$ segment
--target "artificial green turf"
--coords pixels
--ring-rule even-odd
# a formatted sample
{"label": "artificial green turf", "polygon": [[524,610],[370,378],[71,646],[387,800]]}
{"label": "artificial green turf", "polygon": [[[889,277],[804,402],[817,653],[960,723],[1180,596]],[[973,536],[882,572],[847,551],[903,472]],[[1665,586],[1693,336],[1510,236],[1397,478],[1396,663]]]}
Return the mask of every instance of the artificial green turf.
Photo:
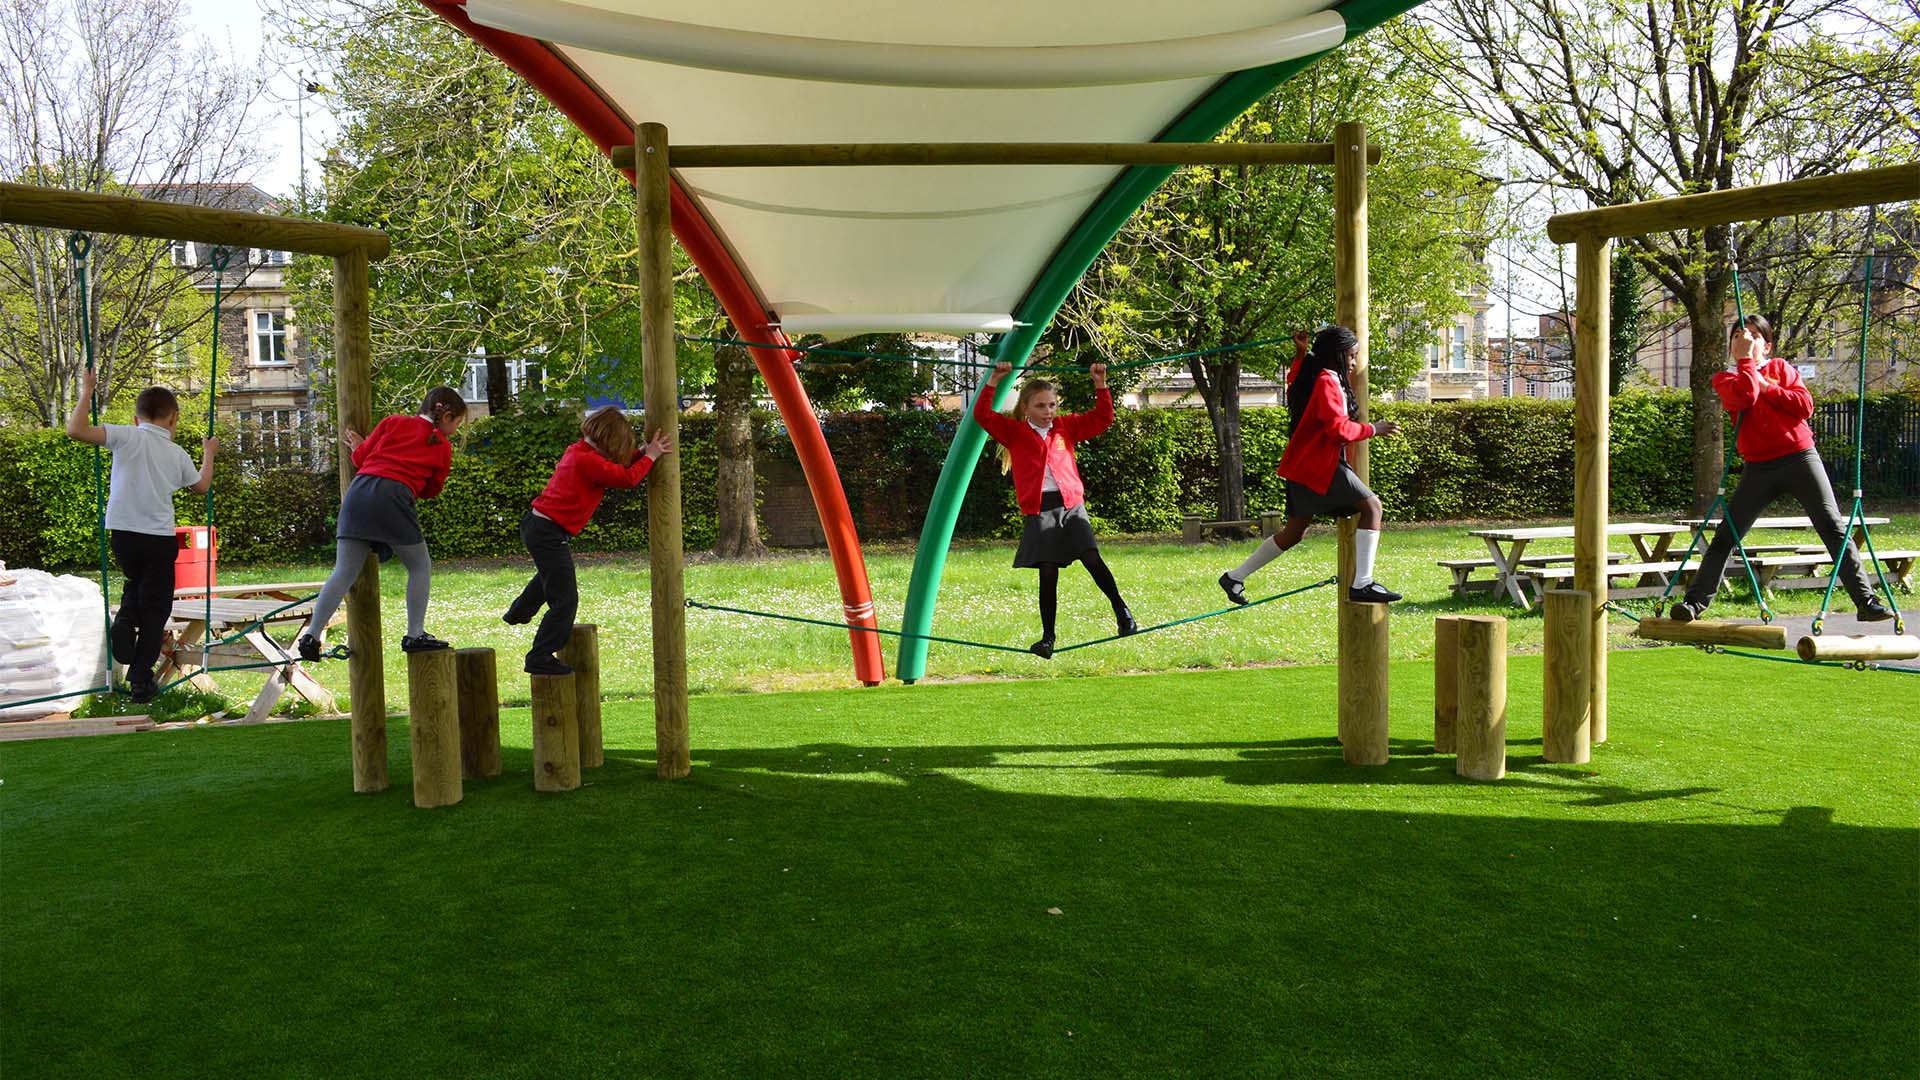
{"label": "artificial green turf", "polygon": [[1546,765],[1539,756],[1539,660],[1512,661],[1509,778],[1470,784],[1431,751],[1431,666],[1394,665],[1392,763],[1349,768],[1332,738],[1334,671],[1317,667],[694,698],[692,778],[669,784],[653,777],[650,704],[607,707],[608,762],[577,793],[533,793],[526,713],[505,713],[506,772],[443,811],[411,808],[404,720],[394,723],[391,791],[352,795],[345,720],[0,745],[1,1067],[12,1077],[687,1076],[1912,1076],[1920,1066],[1920,819],[1920,677],[1759,664],[1680,650],[1637,650],[1613,657],[1612,736],[1587,767]]}

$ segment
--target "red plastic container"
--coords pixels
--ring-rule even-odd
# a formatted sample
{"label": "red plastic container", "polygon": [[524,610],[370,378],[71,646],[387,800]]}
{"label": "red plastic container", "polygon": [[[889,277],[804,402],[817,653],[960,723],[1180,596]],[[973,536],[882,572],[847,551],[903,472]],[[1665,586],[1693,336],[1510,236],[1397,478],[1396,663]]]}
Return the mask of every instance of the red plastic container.
{"label": "red plastic container", "polygon": [[175,568],[175,590],[191,587],[211,587],[216,584],[217,544],[217,529],[209,526],[176,527],[177,552]]}

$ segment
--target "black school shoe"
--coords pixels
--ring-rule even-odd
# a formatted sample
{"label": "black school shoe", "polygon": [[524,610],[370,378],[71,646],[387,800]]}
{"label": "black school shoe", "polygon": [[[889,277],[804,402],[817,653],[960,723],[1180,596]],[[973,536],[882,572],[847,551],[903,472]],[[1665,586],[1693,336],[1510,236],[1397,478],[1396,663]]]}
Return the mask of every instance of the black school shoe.
{"label": "black school shoe", "polygon": [[1889,620],[1894,618],[1894,612],[1889,609],[1876,598],[1865,605],[1858,608],[1857,619],[1862,622],[1877,622]]}
{"label": "black school shoe", "polygon": [[450,648],[450,644],[427,633],[416,636],[404,636],[401,640],[401,648],[404,653],[429,652]]}
{"label": "black school shoe", "polygon": [[525,625],[531,623],[533,616],[536,612],[523,615],[511,609],[501,615],[501,622],[510,625]]}
{"label": "black school shoe", "polygon": [[1141,629],[1127,606],[1123,604],[1115,610],[1117,632],[1119,636],[1130,636],[1138,633]]}
{"label": "black school shoe", "polygon": [[322,643],[312,634],[303,634],[296,640],[296,648],[300,660],[311,663],[320,661],[322,657]]}
{"label": "black school shoe", "polygon": [[573,669],[552,654],[527,657],[522,669],[527,673],[534,675],[559,676],[573,674]]}
{"label": "black school shoe", "polygon": [[1349,587],[1348,598],[1350,602],[1384,604],[1402,600],[1401,594],[1387,589],[1376,581],[1360,587]]}
{"label": "black school shoe", "polygon": [[156,683],[150,680],[141,681],[129,680],[129,700],[136,704],[146,704],[152,702],[157,695],[158,689]]}
{"label": "black school shoe", "polygon": [[1684,600],[1673,605],[1668,614],[1670,620],[1683,623],[1691,622],[1699,618],[1706,611],[1706,605]]}
{"label": "black school shoe", "polygon": [[1233,578],[1230,571],[1220,575],[1219,584],[1230,601],[1237,605],[1245,605],[1249,603],[1244,590],[1244,583]]}
{"label": "black school shoe", "polygon": [[1030,651],[1044,659],[1051,659],[1054,649],[1054,637],[1044,637],[1030,645]]}

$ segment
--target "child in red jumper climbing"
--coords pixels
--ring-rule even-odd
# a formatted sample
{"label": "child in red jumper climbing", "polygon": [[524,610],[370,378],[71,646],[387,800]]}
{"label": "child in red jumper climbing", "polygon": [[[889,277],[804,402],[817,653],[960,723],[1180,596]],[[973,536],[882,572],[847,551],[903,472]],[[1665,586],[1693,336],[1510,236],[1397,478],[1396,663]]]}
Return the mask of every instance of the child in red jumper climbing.
{"label": "child in red jumper climbing", "polygon": [[1353,419],[1358,409],[1348,381],[1350,364],[1358,351],[1358,337],[1346,327],[1336,325],[1323,328],[1313,340],[1311,353],[1298,364],[1287,391],[1291,422],[1289,440],[1276,472],[1286,480],[1287,519],[1280,533],[1268,538],[1237,567],[1222,573],[1218,582],[1233,604],[1247,604],[1243,583],[1253,573],[1299,542],[1317,514],[1338,517],[1357,515],[1355,539],[1355,574],[1347,592],[1350,602],[1390,603],[1402,597],[1381,585],[1372,577],[1383,518],[1381,503],[1347,463],[1346,445],[1360,440],[1396,434],[1400,428],[1390,420],[1371,425]]}
{"label": "child in red jumper climbing", "polygon": [[521,519],[520,535],[535,563],[536,573],[502,617],[507,624],[526,625],[544,604],[547,608],[525,660],[524,670],[530,674],[565,675],[573,670],[556,656],[569,640],[580,600],[570,542],[588,524],[608,488],[630,488],[640,484],[660,456],[672,450],[665,432],[657,432],[636,454],[634,426],[618,408],[607,405],[587,415],[581,425],[582,438],[566,448],[548,484]]}
{"label": "child in red jumper climbing", "polygon": [[431,562],[418,520],[416,502],[439,495],[449,474],[452,458],[451,439],[466,418],[467,406],[457,390],[442,386],[428,392],[419,415],[385,417],[365,438],[348,429],[340,439],[349,448],[356,473],[342,499],[336,527],[336,563],[315,602],[312,620],[296,644],[302,660],[315,661],[321,658],[320,635],[373,552],[384,561],[396,555],[407,569],[407,630],[400,643],[408,653],[447,649],[448,643],[425,632],[424,623],[430,588]]}
{"label": "child in red jumper climbing", "polygon": [[996,413],[991,406],[996,386],[1011,370],[1010,363],[999,363],[974,400],[973,417],[1000,446],[1003,472],[1011,472],[1025,524],[1013,566],[1038,569],[1040,576],[1039,602],[1043,634],[1030,648],[1036,654],[1050,659],[1054,648],[1059,569],[1078,560],[1112,604],[1119,635],[1137,634],[1139,628],[1099,552],[1084,503],[1084,490],[1074,454],[1074,446],[1105,431],[1115,419],[1104,363],[1089,367],[1097,395],[1095,409],[1083,414],[1058,414],[1058,389],[1047,380],[1027,380],[1011,414]]}
{"label": "child in red jumper climbing", "polygon": [[1672,619],[1689,622],[1703,614],[1719,587],[1738,531],[1743,536],[1769,503],[1785,493],[1793,496],[1810,518],[1830,557],[1840,560],[1840,579],[1856,605],[1860,621],[1882,621],[1894,616],[1875,596],[1855,547],[1849,539],[1807,421],[1813,410],[1813,400],[1796,368],[1782,359],[1766,357],[1775,337],[1769,322],[1753,314],[1732,329],[1730,351],[1736,367],[1713,375],[1712,385],[1727,410],[1741,417],[1736,446],[1746,465],[1726,507],[1726,516],[1705,553],[1682,602],[1671,608]]}

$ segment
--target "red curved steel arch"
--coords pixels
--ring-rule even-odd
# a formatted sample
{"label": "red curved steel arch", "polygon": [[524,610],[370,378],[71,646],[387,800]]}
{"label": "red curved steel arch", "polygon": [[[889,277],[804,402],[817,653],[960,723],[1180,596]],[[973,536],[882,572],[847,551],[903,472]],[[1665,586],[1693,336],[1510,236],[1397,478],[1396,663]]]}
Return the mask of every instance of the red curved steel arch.
{"label": "red curved steel arch", "polygon": [[[826,440],[793,365],[799,353],[754,348],[754,360],[789,431],[820,517],[841,593],[857,679],[868,686],[878,685],[885,677],[873,602],[858,536]],[[441,0],[420,0],[428,8],[504,62],[550,100],[606,153],[614,146],[632,144],[634,127],[570,66],[539,41],[473,24],[460,4]],[[746,340],[788,343],[783,333],[769,322],[766,309],[703,213],[676,181],[672,188],[672,228],[677,239],[707,281],[738,333]]]}

